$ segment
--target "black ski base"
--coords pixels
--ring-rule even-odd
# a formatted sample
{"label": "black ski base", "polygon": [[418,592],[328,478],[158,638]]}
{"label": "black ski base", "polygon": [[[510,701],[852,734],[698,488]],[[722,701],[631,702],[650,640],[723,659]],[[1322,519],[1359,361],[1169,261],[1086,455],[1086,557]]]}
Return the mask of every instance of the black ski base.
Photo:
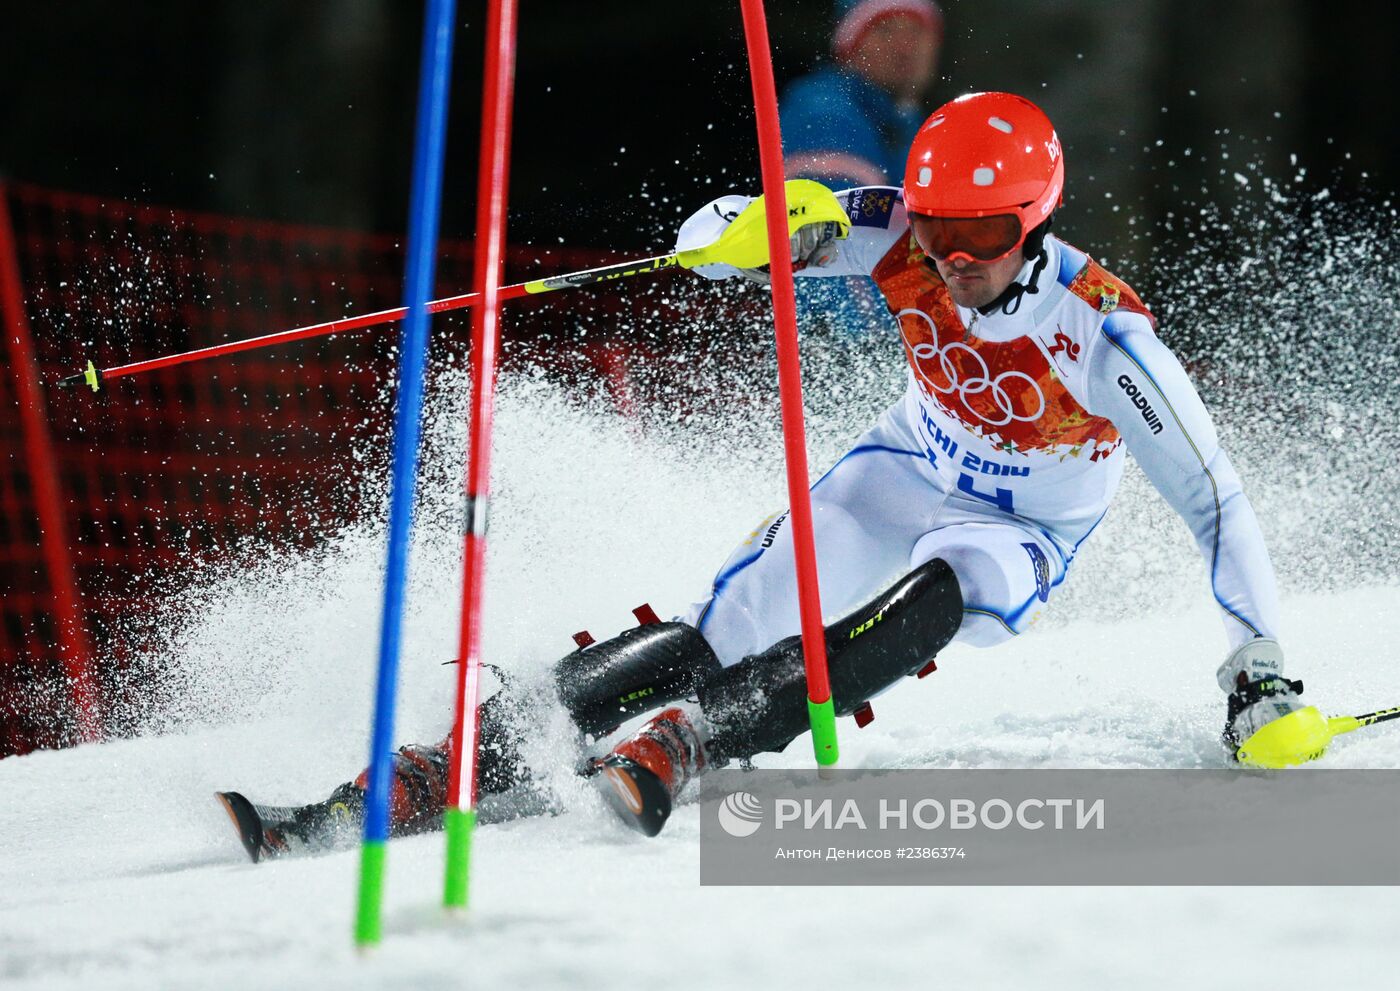
{"label": "black ski base", "polygon": [[596,779],[605,801],[626,825],[649,837],[654,837],[661,832],[672,811],[672,795],[658,776],[630,759],[611,754],[596,765]]}

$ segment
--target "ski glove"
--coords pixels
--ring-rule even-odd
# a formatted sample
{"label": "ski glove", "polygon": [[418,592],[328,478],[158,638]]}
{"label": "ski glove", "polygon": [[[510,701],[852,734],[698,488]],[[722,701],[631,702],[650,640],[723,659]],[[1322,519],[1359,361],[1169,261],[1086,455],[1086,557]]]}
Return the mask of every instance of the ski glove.
{"label": "ski glove", "polygon": [[[827,267],[836,260],[838,253],[837,239],[839,234],[839,226],[834,222],[828,221],[801,227],[791,237],[791,259],[794,271],[800,271],[809,267]],[[768,264],[757,268],[739,269],[740,273],[746,280],[765,286],[771,284]]]}

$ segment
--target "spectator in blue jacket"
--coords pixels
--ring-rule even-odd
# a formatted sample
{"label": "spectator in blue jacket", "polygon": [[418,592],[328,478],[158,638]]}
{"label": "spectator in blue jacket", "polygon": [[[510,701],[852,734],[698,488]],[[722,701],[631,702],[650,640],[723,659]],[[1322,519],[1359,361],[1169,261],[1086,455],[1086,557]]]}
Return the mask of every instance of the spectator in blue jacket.
{"label": "spectator in blue jacket", "polygon": [[[835,189],[874,184],[899,185],[904,171],[904,158],[916,132],[929,111],[923,101],[935,77],[937,58],[943,35],[943,14],[934,0],[837,0],[832,62],[822,64],[787,87],[780,102],[785,174],[790,178],[813,178]],[[845,336],[857,338],[877,330],[889,316],[866,280],[800,279],[797,294],[800,319],[805,328],[823,324]]]}
{"label": "spectator in blue jacket", "polygon": [[898,184],[904,168],[904,157],[920,123],[928,116],[923,100],[934,78],[943,31],[942,12],[932,0],[837,0],[837,23],[833,41],[834,62],[822,65],[786,87],[780,107],[787,176],[812,178],[837,187],[874,184]]}

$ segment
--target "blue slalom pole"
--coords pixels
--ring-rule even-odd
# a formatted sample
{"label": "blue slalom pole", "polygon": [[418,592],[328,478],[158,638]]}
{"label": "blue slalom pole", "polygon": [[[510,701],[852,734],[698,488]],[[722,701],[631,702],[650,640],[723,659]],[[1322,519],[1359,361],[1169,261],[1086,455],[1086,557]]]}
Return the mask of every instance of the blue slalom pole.
{"label": "blue slalom pole", "polygon": [[455,0],[428,0],[421,56],[403,304],[408,311],[402,333],[393,447],[387,558],[379,649],[376,701],[365,803],[366,815],[355,931],[356,943],[363,947],[379,943],[386,844],[389,831],[389,800],[398,667],[418,455],[429,325],[428,306],[434,282],[455,16]]}

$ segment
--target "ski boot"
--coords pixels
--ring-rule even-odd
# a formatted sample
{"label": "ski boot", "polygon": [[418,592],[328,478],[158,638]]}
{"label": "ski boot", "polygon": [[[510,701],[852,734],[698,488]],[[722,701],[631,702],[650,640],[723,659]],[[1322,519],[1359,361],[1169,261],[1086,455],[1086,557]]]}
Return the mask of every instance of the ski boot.
{"label": "ski boot", "polygon": [[329,850],[353,840],[363,820],[363,790],[352,783],[341,785],[325,802],[296,807],[258,805],[236,792],[216,792],[216,796],[233,822],[246,852],[254,863],[290,854]]}
{"label": "ski boot", "polygon": [[1222,735],[1222,743],[1234,761],[1247,766],[1276,769],[1304,763],[1322,757],[1332,736],[1326,718],[1315,707],[1303,704],[1300,698],[1303,688],[1302,680],[1289,680],[1282,676],[1283,656],[1278,641],[1261,637],[1247,642],[1232,652],[1217,672],[1218,684],[1228,693],[1226,722]]}
{"label": "ski boot", "polygon": [[[238,792],[216,792],[216,796],[232,819],[246,852],[254,863],[287,855],[321,852],[351,845],[363,827],[367,770],[354,781],[341,784],[327,800],[302,806],[286,807],[255,804]],[[391,835],[409,835],[438,827],[446,796],[447,752],[444,744],[438,747],[405,746],[393,756],[389,814]]]}
{"label": "ski boot", "polygon": [[[335,849],[352,841],[364,822],[364,794],[369,775],[367,770],[353,781],[342,785],[324,802],[292,807],[258,805],[237,792],[215,793],[234,823],[244,847],[254,862],[289,854]],[[505,689],[481,704],[478,740],[478,822],[487,823],[557,811],[555,798],[533,776],[520,753],[519,738],[524,715]],[[408,835],[439,828],[446,803],[451,741],[449,737],[434,745],[407,745],[393,756],[389,812],[391,836]]]}
{"label": "ski boot", "polygon": [[702,738],[695,724],[704,722],[686,711],[692,704],[667,708],[652,718],[635,734],[617,745],[610,753],[594,762],[592,770],[601,775],[604,797],[624,823],[649,837],[659,833],[668,819],[677,796],[687,783],[707,767]]}

